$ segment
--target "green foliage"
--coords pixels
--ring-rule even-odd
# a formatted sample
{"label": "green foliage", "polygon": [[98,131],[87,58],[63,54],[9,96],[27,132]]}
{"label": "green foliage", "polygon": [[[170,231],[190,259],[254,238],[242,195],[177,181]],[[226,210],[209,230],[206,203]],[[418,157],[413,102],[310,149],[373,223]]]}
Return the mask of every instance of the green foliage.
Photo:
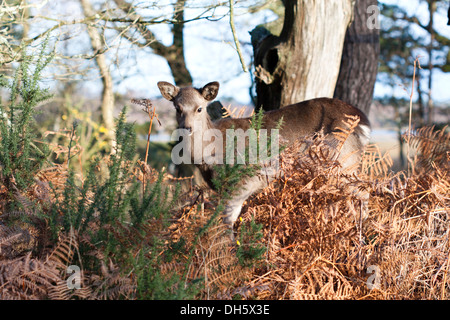
{"label": "green foliage", "polygon": [[35,135],[32,129],[33,125],[36,105],[52,97],[49,91],[40,87],[40,79],[42,70],[50,63],[52,56],[45,57],[44,53],[45,45],[42,54],[35,61],[32,56],[23,54],[23,61],[16,71],[12,82],[8,82],[3,75],[0,75],[0,87],[4,87],[10,92],[9,100],[5,105],[0,100],[0,164],[2,171],[1,179],[4,184],[10,188],[15,185],[19,190],[27,189],[32,182],[36,173],[43,165],[48,155],[48,150],[45,146],[40,149],[32,142]]}
{"label": "green foliage", "polygon": [[[223,212],[225,201],[229,199],[234,192],[238,191],[239,185],[242,180],[249,177],[254,176],[261,167],[260,164],[249,164],[249,148],[245,148],[245,164],[225,164],[220,166],[216,166],[215,169],[217,176],[213,179],[213,183],[221,199],[216,209],[217,214]],[[260,261],[266,250],[264,246],[260,241],[262,238],[262,225],[250,220],[249,225],[245,224],[241,226],[239,238],[239,244],[236,253],[240,264],[245,267],[252,266]],[[259,132],[263,127],[263,119],[264,113],[261,108],[260,111],[252,116],[251,125],[250,129],[256,132],[255,136],[249,136],[249,144],[256,144],[258,157],[260,154]],[[268,157],[275,156],[270,154],[272,139],[268,136],[267,143]],[[277,125],[276,129],[280,128],[282,124],[282,119]],[[258,159],[263,161],[268,159]]]}
{"label": "green foliage", "polygon": [[[97,157],[90,162],[83,181],[74,169],[75,165],[71,160],[75,133],[83,124],[74,125],[68,137],[67,174],[63,187],[50,183],[54,197],[39,205],[25,199],[26,189],[35,182],[37,172],[43,168],[49,152],[44,153],[32,144],[37,134],[31,130],[36,105],[49,98],[48,90],[40,90],[39,83],[42,69],[51,61],[41,54],[35,62],[27,56],[17,70],[14,80],[10,85],[2,76],[0,84],[10,90],[10,100],[7,106],[1,105],[0,130],[0,162],[2,170],[1,181],[7,190],[21,193],[19,202],[27,206],[28,213],[16,211],[7,215],[0,215],[2,222],[7,222],[13,231],[19,228],[10,224],[19,223],[15,217],[30,215],[32,221],[45,235],[47,227],[50,232],[47,244],[52,243],[57,247],[60,239],[69,234],[76,234],[77,247],[76,254],[70,258],[74,263],[81,266],[85,274],[93,275],[103,280],[93,287],[102,297],[167,298],[174,299],[192,297],[193,287],[177,284],[181,278],[174,273],[163,273],[161,266],[172,259],[179,247],[168,248],[163,235],[167,228],[169,215],[180,190],[179,186],[163,186],[164,171],[160,173],[155,182],[147,182],[144,189],[134,173],[136,166],[136,134],[133,125],[126,122],[126,108],[122,111],[116,125],[116,138],[114,150],[108,157]],[[118,283],[130,283],[131,273],[137,282],[135,289],[127,285],[113,287]],[[14,200],[13,196],[4,203],[10,204]],[[70,255],[61,259],[68,260]]]}
{"label": "green foliage", "polygon": [[[53,205],[50,225],[55,233],[67,232],[72,229],[77,231],[80,238],[89,239],[87,245],[81,244],[79,250],[80,256],[85,272],[97,272],[108,259],[119,266],[122,276],[132,273],[136,280],[136,299],[178,299],[192,297],[194,290],[189,286],[179,285],[181,276],[174,273],[162,273],[161,266],[173,259],[172,250],[163,239],[163,234],[168,226],[168,219],[175,200],[178,196],[180,189],[178,185],[173,191],[163,185],[164,172],[160,172],[157,180],[142,191],[142,186],[133,175],[135,152],[135,131],[132,125],[125,122],[125,109],[117,120],[115,151],[107,162],[105,179],[99,181],[98,172],[101,160],[97,159],[91,163],[86,179],[81,185],[73,171],[71,170],[66,183],[61,200],[56,200]],[[174,247],[175,254],[179,247]]]}
{"label": "green foliage", "polygon": [[137,299],[148,300],[171,300],[175,299],[180,300],[187,299],[191,299],[198,293],[199,287],[198,283],[186,284],[182,278],[182,275],[168,271],[168,274],[163,274],[161,268],[161,258],[159,258],[153,254],[151,258],[149,258],[141,254],[136,265],[137,287]]}
{"label": "green foliage", "polygon": [[[230,198],[233,192],[237,191],[239,184],[244,178],[254,176],[261,167],[259,163],[252,164],[250,160],[251,146],[257,146],[256,151],[258,158],[260,154],[259,132],[263,127],[263,119],[264,113],[262,109],[257,113],[255,113],[252,117],[250,129],[248,131],[249,133],[248,142],[244,151],[242,163],[236,163],[230,164],[226,162],[222,165],[218,165],[213,168],[216,174],[212,181],[212,182],[220,197],[225,200]],[[235,134],[233,143],[228,143],[228,140],[232,138],[227,135],[227,148],[230,148],[225,152],[228,154],[233,154],[237,152],[230,149],[238,144],[238,138]],[[270,151],[271,141],[270,136],[267,141],[267,150]],[[236,157],[241,156],[236,153]],[[265,159],[257,159],[260,160],[267,160]]]}
{"label": "green foliage", "polygon": [[243,223],[241,226],[239,240],[239,245],[236,252],[237,257],[240,264],[245,267],[252,266],[256,266],[263,261],[263,257],[267,250],[267,249],[262,242],[263,237],[263,233],[262,231],[263,225],[252,220],[247,223]]}

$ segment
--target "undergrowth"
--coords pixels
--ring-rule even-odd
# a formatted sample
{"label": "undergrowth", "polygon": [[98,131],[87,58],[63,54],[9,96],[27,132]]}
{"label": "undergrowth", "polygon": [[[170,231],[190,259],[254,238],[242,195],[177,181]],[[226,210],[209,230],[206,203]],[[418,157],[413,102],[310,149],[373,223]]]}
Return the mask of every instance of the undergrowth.
{"label": "undergrowth", "polygon": [[[228,259],[233,256],[230,234],[219,222],[227,192],[233,192],[233,181],[251,172],[243,166],[223,171],[220,175],[224,192],[214,196],[215,208],[213,213],[184,228],[183,234],[179,238],[173,228],[181,221],[179,214],[186,209],[181,202],[189,203],[193,193],[180,195],[180,185],[164,171],[158,172],[142,161],[136,159],[135,131],[132,125],[126,123],[126,109],[122,111],[116,125],[114,150],[108,155],[93,157],[81,176],[71,159],[84,150],[77,137],[80,124],[74,122],[72,128],[61,129],[68,145],[64,147],[39,141],[41,149],[35,145],[31,124],[37,104],[51,96],[39,86],[41,72],[50,59],[43,59],[43,53],[36,61],[26,55],[11,84],[3,78],[1,84],[11,91],[10,100],[1,107],[0,128],[2,132],[0,158],[2,173],[0,177],[0,299],[184,299],[210,295],[213,283],[228,283],[228,279],[222,279],[224,273],[237,271],[244,273],[242,266]],[[216,250],[202,251],[206,246],[213,245],[217,239],[222,239]],[[52,162],[52,151],[59,159],[59,163]],[[213,256],[216,262],[206,264],[200,257],[209,261]],[[245,264],[249,266],[254,255],[250,254]],[[195,201],[188,205],[192,208],[200,202]],[[210,267],[210,273],[198,271]]]}
{"label": "undergrowth", "polygon": [[[258,222],[264,224],[265,237],[268,250],[268,265],[253,275],[253,286],[263,288],[254,297],[261,299],[446,299],[450,298],[449,263],[450,153],[450,133],[444,130],[438,132],[428,129],[417,130],[411,141],[418,148],[412,176],[403,171],[396,173],[389,170],[392,163],[388,155],[382,155],[375,145],[368,146],[364,155],[362,172],[357,175],[345,172],[328,154],[328,147],[321,138],[304,142],[308,145],[306,152],[298,152],[298,146],[294,146],[282,156],[286,174],[263,192],[250,200],[244,217],[251,216]],[[360,214],[364,203],[360,195],[366,193],[370,195],[365,214]]]}
{"label": "undergrowth", "polygon": [[[352,132],[358,120],[349,118],[340,132],[333,137],[307,137],[285,150],[279,160],[284,174],[276,179],[262,192],[248,199],[236,227],[234,240],[220,219],[225,200],[230,196],[237,181],[255,169],[244,166],[217,168],[219,192],[214,194],[198,186],[182,193],[179,181],[164,171],[158,172],[143,161],[136,159],[134,130],[126,121],[125,109],[117,120],[115,148],[109,156],[93,158],[82,176],[70,161],[77,146],[77,127],[67,128],[69,143],[64,150],[42,142],[37,148],[30,125],[36,105],[49,97],[48,91],[39,87],[40,72],[49,61],[41,56],[35,61],[30,57],[26,57],[11,83],[2,78],[1,85],[10,90],[9,102],[1,105],[0,131],[0,299],[450,299],[449,265],[450,151],[450,134],[447,129],[422,128],[416,131],[407,139],[416,152],[410,161],[411,171],[391,172],[392,162],[387,154],[381,154],[376,145],[367,146],[362,159],[362,166],[357,174],[344,170],[336,159],[339,147]],[[56,152],[66,160],[53,164],[50,152]],[[255,126],[262,125],[254,118]]]}

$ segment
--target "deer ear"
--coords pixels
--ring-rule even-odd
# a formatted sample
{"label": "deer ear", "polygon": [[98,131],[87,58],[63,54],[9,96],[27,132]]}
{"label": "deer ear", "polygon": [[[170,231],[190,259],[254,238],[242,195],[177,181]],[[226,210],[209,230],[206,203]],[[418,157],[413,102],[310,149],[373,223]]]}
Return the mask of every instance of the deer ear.
{"label": "deer ear", "polygon": [[158,82],[157,85],[163,97],[168,100],[171,101],[176,97],[179,92],[180,88],[177,87],[167,82],[161,81],[162,82]]}
{"label": "deer ear", "polygon": [[219,82],[211,82],[207,84],[201,89],[201,93],[204,98],[208,101],[211,101],[215,99],[218,93],[219,87]]}

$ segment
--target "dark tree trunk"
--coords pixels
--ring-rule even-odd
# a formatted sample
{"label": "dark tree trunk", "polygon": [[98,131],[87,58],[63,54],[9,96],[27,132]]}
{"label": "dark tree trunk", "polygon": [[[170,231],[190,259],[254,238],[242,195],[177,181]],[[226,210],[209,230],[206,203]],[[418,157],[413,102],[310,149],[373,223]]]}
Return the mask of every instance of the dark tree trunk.
{"label": "dark tree trunk", "polygon": [[378,67],[378,58],[380,50],[379,43],[379,28],[370,22],[375,13],[368,11],[368,7],[372,5],[377,5],[377,0],[357,0],[354,9],[354,19],[348,29],[346,34],[339,75],[336,85],[334,96],[360,109],[367,114],[369,113],[372,100]]}
{"label": "dark tree trunk", "polygon": [[338,74],[345,34],[351,17],[352,9],[352,0],[284,0],[285,14],[283,28],[280,36],[275,36],[260,27],[252,30],[252,41],[254,52],[254,56],[256,91],[256,109],[262,108],[266,110],[277,109],[282,106],[317,97],[332,97]]}
{"label": "dark tree trunk", "polygon": [[184,38],[184,12],[185,4],[186,0],[178,0],[174,6],[174,22],[172,30],[173,38],[173,44],[168,49],[164,56],[168,62],[170,68],[176,85],[181,86],[188,86],[192,85],[192,77],[186,65],[185,55]]}
{"label": "dark tree trunk", "polygon": [[421,69],[417,69],[416,81],[416,85],[418,96],[417,100],[418,108],[418,117],[419,125],[422,126],[424,125],[426,116],[425,114],[426,110],[425,108],[423,96],[424,94],[421,83]]}
{"label": "dark tree trunk", "polygon": [[[187,86],[191,86],[192,84],[192,78],[190,73],[186,66],[186,64],[183,53],[180,53],[185,50],[173,50],[175,51],[179,51],[180,57],[183,57],[181,58],[174,59],[168,58],[166,58],[173,76],[175,84],[178,86],[182,87]],[[178,49],[180,48],[175,48]]]}

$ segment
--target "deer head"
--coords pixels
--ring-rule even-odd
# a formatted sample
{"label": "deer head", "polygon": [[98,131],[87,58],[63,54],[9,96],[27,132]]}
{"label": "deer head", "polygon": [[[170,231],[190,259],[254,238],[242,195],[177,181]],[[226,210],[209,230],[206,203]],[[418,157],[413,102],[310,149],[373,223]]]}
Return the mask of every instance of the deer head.
{"label": "deer head", "polygon": [[219,82],[210,82],[200,89],[192,88],[193,87],[180,88],[167,82],[162,81],[157,84],[163,97],[173,103],[177,113],[176,117],[179,129],[187,129],[191,135],[197,131],[201,130],[203,131],[210,128],[210,119],[206,109],[209,102],[215,99],[218,93],[219,87]]}

